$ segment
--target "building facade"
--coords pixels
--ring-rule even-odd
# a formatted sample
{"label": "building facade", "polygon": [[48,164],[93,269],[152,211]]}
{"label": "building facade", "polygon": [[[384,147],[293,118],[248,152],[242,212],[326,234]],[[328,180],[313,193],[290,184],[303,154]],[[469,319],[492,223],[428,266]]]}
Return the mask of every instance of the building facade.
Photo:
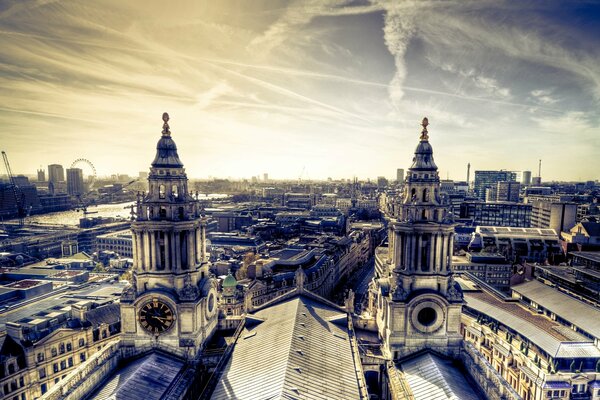
{"label": "building facade", "polygon": [[83,173],[81,169],[77,168],[70,168],[66,170],[67,180],[67,193],[72,196],[76,196],[84,194],[85,190],[83,178]]}
{"label": "building facade", "polygon": [[474,188],[474,192],[477,197],[482,200],[485,200],[486,196],[486,191],[491,188],[495,188],[498,182],[516,181],[516,173],[509,171],[504,171],[475,171]]}

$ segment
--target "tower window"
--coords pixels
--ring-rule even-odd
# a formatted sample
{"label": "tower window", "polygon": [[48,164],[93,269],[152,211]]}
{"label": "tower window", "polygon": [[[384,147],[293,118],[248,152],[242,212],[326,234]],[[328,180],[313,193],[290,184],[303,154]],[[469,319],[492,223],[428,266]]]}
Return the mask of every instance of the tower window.
{"label": "tower window", "polygon": [[165,207],[160,207],[160,213],[159,215],[161,219],[166,219],[167,217],[167,211]]}
{"label": "tower window", "polygon": [[423,189],[422,196],[422,201],[424,202],[428,202],[429,200],[429,193],[428,189]]}
{"label": "tower window", "polygon": [[159,198],[161,199],[165,199],[166,195],[165,190],[165,186],[161,184],[160,186],[159,184]]}
{"label": "tower window", "polygon": [[176,185],[172,185],[172,191],[171,189],[173,197],[176,199],[179,197],[178,186]]}
{"label": "tower window", "polygon": [[431,326],[436,320],[437,319],[437,315],[436,311],[432,308],[430,307],[426,307],[419,311],[417,318],[418,322],[427,327]]}

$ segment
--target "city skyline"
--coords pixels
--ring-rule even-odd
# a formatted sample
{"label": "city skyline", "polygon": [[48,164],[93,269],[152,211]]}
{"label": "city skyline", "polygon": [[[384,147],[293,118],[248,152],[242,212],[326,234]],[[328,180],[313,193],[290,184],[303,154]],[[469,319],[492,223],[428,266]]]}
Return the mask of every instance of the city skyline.
{"label": "city skyline", "polygon": [[594,172],[598,170],[600,77],[596,39],[600,34],[597,22],[600,6],[593,2],[564,5],[559,3],[447,2],[330,2],[296,3],[271,2],[201,5],[190,2],[169,8],[145,2],[79,4],[52,2],[8,2],[0,6],[1,70],[0,119],[4,128],[2,149],[8,153],[15,173],[35,173],[35,168],[58,162],[68,168],[70,159],[90,158],[101,176],[121,172],[132,174],[145,170],[161,125],[159,117],[166,110],[172,117],[171,126],[190,177],[249,177],[268,172],[271,179],[320,179],[393,177],[396,169],[409,165],[422,116],[429,116],[432,146],[439,151],[440,176],[464,181],[468,161],[472,170],[531,170],[535,177],[539,158],[543,160],[542,180],[598,180]]}

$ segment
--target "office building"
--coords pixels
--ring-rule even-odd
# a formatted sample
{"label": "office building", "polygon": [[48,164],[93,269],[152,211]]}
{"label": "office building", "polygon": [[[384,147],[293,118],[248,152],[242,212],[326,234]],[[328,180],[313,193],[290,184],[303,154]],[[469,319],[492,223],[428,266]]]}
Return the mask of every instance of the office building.
{"label": "office building", "polygon": [[488,203],[479,201],[465,201],[460,206],[459,218],[465,222],[469,222],[475,225],[501,226],[520,227],[529,227],[531,222],[532,204],[527,204],[504,202],[492,202]]}
{"label": "office building", "polygon": [[532,202],[531,221],[531,226],[539,228],[553,229],[560,235],[561,232],[567,232],[577,224],[577,204],[568,202],[559,202],[540,200],[536,200]]}
{"label": "office building", "polygon": [[522,178],[521,182],[523,185],[527,185],[527,186],[531,184],[532,175],[531,171],[523,171],[522,174]]}
{"label": "office building", "polygon": [[79,196],[84,194],[85,190],[83,178],[83,173],[81,169],[77,168],[71,168],[66,170],[67,174],[67,193],[72,196]]}
{"label": "office building", "polygon": [[404,174],[404,169],[400,168],[397,169],[396,180],[398,184],[403,184],[404,182],[404,178],[405,172]]}
{"label": "office building", "polygon": [[491,202],[519,202],[520,187],[520,183],[513,181],[503,181],[497,183],[495,187],[489,188],[486,192],[486,201]]}
{"label": "office building", "polygon": [[50,164],[52,165],[48,165],[48,181],[53,183],[55,184],[59,182],[64,182],[65,180],[65,176],[63,166],[58,164]]}
{"label": "office building", "polygon": [[509,171],[504,171],[475,171],[474,190],[475,195],[481,200],[485,200],[486,190],[491,188],[495,188],[498,182],[509,181],[516,181],[516,173]]}

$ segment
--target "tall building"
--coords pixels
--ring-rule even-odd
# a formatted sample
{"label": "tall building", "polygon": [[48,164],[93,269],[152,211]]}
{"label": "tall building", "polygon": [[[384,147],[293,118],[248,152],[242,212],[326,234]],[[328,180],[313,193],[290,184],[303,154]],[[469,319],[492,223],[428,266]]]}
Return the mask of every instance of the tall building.
{"label": "tall building", "polygon": [[63,166],[58,164],[50,164],[52,165],[48,165],[48,181],[53,183],[56,184],[57,182],[61,182],[65,181],[65,177],[64,170]]}
{"label": "tall building", "polygon": [[495,188],[498,182],[505,181],[516,181],[516,173],[509,171],[475,171],[474,190],[476,196],[481,199],[485,201],[486,191],[491,188]]}
{"label": "tall building", "polygon": [[74,196],[81,195],[85,193],[85,188],[83,178],[83,173],[81,169],[77,168],[70,168],[66,170],[67,174],[67,194]]}
{"label": "tall building", "polygon": [[122,345],[131,349],[131,353],[147,347],[158,348],[183,357],[193,357],[215,330],[217,323],[217,303],[216,280],[210,276],[206,250],[206,219],[202,216],[199,203],[189,195],[187,177],[170,132],[168,123],[169,117],[165,112],[162,136],[158,142],[156,156],[151,165],[149,177],[149,190],[147,195],[138,199],[136,217],[132,224],[134,265],[133,270],[133,282],[123,293],[121,300]]}
{"label": "tall building", "polygon": [[499,226],[522,227],[531,227],[531,222],[532,208],[531,204],[500,202],[463,201],[460,205],[459,216],[461,220],[468,220],[475,225]]}
{"label": "tall building", "polygon": [[513,181],[503,181],[497,183],[496,187],[488,189],[486,192],[486,201],[497,202],[495,201],[510,202],[519,202],[520,187],[520,183]]}
{"label": "tall building", "polygon": [[461,347],[460,321],[463,298],[460,286],[453,280],[451,266],[454,225],[448,218],[448,211],[441,201],[439,172],[433,158],[433,150],[428,140],[427,119],[422,122],[423,129],[413,162],[408,171],[401,205],[396,219],[392,219],[389,224],[388,284],[379,281],[377,321],[385,355],[396,360],[428,348],[452,357],[457,357]]}
{"label": "tall building", "polygon": [[524,185],[530,185],[531,183],[532,174],[531,171],[523,171],[522,174],[522,179],[521,183]]}
{"label": "tall building", "polygon": [[402,184],[404,183],[404,169],[400,168],[398,168],[397,171],[397,179],[396,177],[397,183]]}
{"label": "tall building", "polygon": [[37,172],[37,181],[40,182],[44,182],[46,180],[45,177],[45,171],[42,169],[38,169]]}
{"label": "tall building", "polygon": [[532,201],[531,226],[537,228],[545,228],[554,229],[559,236],[563,232],[567,232],[577,224],[577,204],[568,202],[558,202],[539,200]]}

